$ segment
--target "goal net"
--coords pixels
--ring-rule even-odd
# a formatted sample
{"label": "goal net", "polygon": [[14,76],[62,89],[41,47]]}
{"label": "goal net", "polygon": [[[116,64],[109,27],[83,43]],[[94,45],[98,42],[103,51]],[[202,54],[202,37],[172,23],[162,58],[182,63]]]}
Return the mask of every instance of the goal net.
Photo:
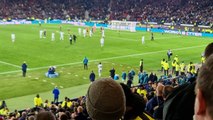
{"label": "goal net", "polygon": [[125,21],[122,21],[112,20],[110,23],[112,31],[113,30],[126,30],[131,32],[135,32],[137,30],[135,29],[137,24],[138,23],[140,22]]}

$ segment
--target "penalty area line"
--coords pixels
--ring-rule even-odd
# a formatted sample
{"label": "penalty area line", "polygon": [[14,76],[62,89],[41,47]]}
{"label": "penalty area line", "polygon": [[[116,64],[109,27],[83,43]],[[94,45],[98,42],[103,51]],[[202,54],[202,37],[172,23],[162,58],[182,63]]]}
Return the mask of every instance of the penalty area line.
{"label": "penalty area line", "polygon": [[2,61],[0,61],[0,63],[11,66],[18,68],[22,68],[20,66],[6,62]]}

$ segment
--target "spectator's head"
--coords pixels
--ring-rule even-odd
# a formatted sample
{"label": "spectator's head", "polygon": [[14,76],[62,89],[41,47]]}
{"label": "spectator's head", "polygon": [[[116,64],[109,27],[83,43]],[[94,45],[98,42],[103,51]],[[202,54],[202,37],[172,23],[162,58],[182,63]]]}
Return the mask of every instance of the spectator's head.
{"label": "spectator's head", "polygon": [[205,51],[204,55],[207,59],[213,52],[213,42],[209,44],[208,45],[205,49]]}
{"label": "spectator's head", "polygon": [[197,82],[195,90],[196,94],[195,107],[195,117],[194,115],[195,120],[213,120],[213,85],[213,55],[210,55],[206,61],[206,62],[200,69],[199,76],[198,74]]}
{"label": "spectator's head", "polygon": [[27,113],[26,112],[22,112],[22,117],[26,117],[27,115]]}
{"label": "spectator's head", "polygon": [[82,113],[83,111],[83,107],[82,106],[78,106],[77,111],[78,113]]}
{"label": "spectator's head", "polygon": [[35,117],[32,115],[28,117],[28,120],[35,120]]}
{"label": "spectator's head", "polygon": [[68,116],[64,113],[60,115],[60,119],[58,120],[68,120]]}
{"label": "spectator's head", "polygon": [[55,116],[53,115],[54,114],[48,111],[41,111],[43,112],[39,112],[36,116],[35,120],[56,120]]}
{"label": "spectator's head", "polygon": [[89,116],[94,120],[119,120],[124,114],[126,105],[125,96],[122,87],[116,82],[113,79],[109,78],[103,78],[96,81],[92,84],[90,86],[88,89],[86,99],[86,106]]}

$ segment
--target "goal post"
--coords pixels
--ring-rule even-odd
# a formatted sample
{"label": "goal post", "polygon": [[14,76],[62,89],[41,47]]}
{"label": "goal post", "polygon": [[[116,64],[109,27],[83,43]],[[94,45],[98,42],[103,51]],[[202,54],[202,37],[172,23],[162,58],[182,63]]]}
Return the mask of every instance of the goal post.
{"label": "goal post", "polygon": [[110,20],[111,29],[114,30],[126,30],[132,32],[136,32],[136,27],[137,23],[140,23],[138,22],[128,21],[124,21],[112,20],[111,22]]}

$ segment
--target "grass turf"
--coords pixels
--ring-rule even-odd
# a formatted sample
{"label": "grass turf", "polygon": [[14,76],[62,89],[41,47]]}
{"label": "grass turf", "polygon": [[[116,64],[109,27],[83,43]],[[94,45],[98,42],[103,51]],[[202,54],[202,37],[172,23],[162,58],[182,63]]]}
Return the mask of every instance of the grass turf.
{"label": "grass turf", "polygon": [[[187,64],[191,61],[195,63],[200,63],[200,56],[207,44],[213,41],[212,38],[193,37],[167,34],[160,34],[154,33],[155,41],[150,41],[150,32],[137,32],[133,33],[126,31],[119,32],[110,30],[105,30],[105,44],[103,48],[100,47],[100,42],[101,34],[98,28],[92,38],[79,36],[77,32],[78,27],[70,25],[62,25],[62,29],[65,33],[65,41],[59,41],[59,25],[45,24],[40,27],[37,25],[1,25],[0,30],[0,100],[6,99],[8,106],[12,110],[16,108],[21,109],[25,106],[33,107],[33,98],[37,93],[41,93],[41,98],[52,100],[51,90],[57,85],[61,90],[62,96],[77,97],[85,94],[85,92],[89,84],[89,75],[92,69],[96,74],[96,79],[98,75],[97,70],[97,66],[100,61],[103,65],[103,70],[102,77],[109,77],[109,71],[113,66],[115,69],[117,74],[121,74],[123,70],[127,72],[128,70],[133,69],[137,72],[139,67],[139,63],[140,59],[144,59],[144,69],[148,72],[156,72],[160,67],[160,62],[162,58],[167,58],[166,53],[168,49],[172,50],[174,55],[178,55],[180,60],[185,62]],[[44,76],[45,72],[47,72],[49,66],[53,66],[57,66],[56,70],[61,75],[57,78],[51,79]],[[72,45],[69,44],[67,29],[70,29],[72,34],[78,35],[77,41],[78,42]],[[26,61],[29,69],[27,73],[27,77],[23,78],[20,69],[22,62]],[[82,61],[85,56],[87,56],[89,60],[89,70],[83,70],[83,65]],[[39,39],[39,30],[46,29],[47,33],[47,39]],[[15,33],[16,37],[15,43],[11,43],[11,33]],[[51,41],[51,32],[55,32],[56,41]],[[145,45],[141,44],[141,35],[145,35]]]}

